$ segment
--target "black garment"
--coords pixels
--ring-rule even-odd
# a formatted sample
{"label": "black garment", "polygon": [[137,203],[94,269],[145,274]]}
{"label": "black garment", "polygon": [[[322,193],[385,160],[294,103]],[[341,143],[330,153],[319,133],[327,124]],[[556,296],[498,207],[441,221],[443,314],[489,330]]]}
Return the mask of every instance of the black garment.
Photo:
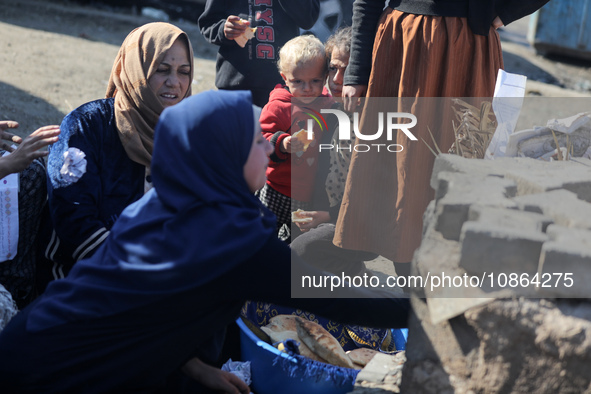
{"label": "black garment", "polygon": [[[290,245],[293,251],[306,262],[322,270],[337,274],[343,273],[350,276],[359,274],[365,268],[364,261],[375,259],[378,255],[369,252],[344,249],[334,245],[333,240],[335,232],[335,225],[340,209],[340,203],[331,207],[326,188],[326,179],[329,174],[330,164],[330,151],[326,149],[320,151],[311,204],[308,211],[328,211],[330,216],[330,222],[321,224],[303,234],[296,225],[292,224],[291,229],[292,241]],[[328,132],[323,133],[320,144],[330,144],[334,133],[338,132],[338,124],[334,117],[327,117]],[[338,103],[332,107],[342,109]]]}
{"label": "black garment", "polygon": [[46,176],[45,166],[42,160],[36,159],[26,169],[19,173],[18,209],[19,213],[19,235],[17,251],[17,255],[11,260],[0,262],[0,282],[11,294],[19,309],[23,308],[36,297],[35,281],[39,242],[39,231],[41,218],[47,199]]}
{"label": "black garment", "polygon": [[[208,0],[205,9],[198,22],[202,35],[211,43],[219,46],[216,64],[216,77],[215,84],[218,89],[235,90],[250,90],[253,95],[253,104],[263,107],[269,99],[269,94],[277,84],[283,82],[276,65],[280,49],[288,40],[299,35],[299,28],[307,29],[313,26],[319,16],[319,0],[274,0]],[[252,27],[258,27],[256,35],[242,48],[234,41],[226,38],[223,31],[226,18],[233,14],[249,21]]]}
{"label": "black garment", "polygon": [[[271,235],[262,248],[250,258],[208,283],[137,308],[101,318],[75,320],[37,332],[27,330],[27,321],[30,313],[46,294],[15,316],[0,335],[0,380],[4,392],[41,393],[157,392],[173,392],[164,389],[167,380],[190,358],[197,355],[204,360],[216,360],[214,337],[239,316],[240,309],[247,299],[256,300],[307,310],[346,324],[357,324],[375,327],[405,327],[410,306],[407,299],[383,298],[359,298],[373,293],[361,288],[340,288],[331,293],[335,297],[352,297],[344,299],[291,298],[290,290],[301,281],[303,275],[319,276],[324,274],[294,256],[286,245]],[[326,289],[310,289],[308,293],[314,297],[319,292],[326,293]]]}
{"label": "black garment", "polygon": [[[343,249],[334,245],[333,240],[335,232],[335,223],[322,223],[317,227],[305,233],[301,233],[291,242],[290,246],[296,254],[310,264],[322,270],[330,272],[339,275],[343,273],[348,276],[360,275],[365,267],[364,262],[374,259],[378,256],[373,253],[368,252]],[[296,232],[292,230],[292,234]]]}
{"label": "black garment", "polygon": [[[499,16],[505,25],[532,13],[546,4],[550,0],[525,0],[521,1],[503,0],[390,0],[388,6],[396,10],[407,13],[423,15],[454,17],[466,17],[473,33],[486,36],[495,17]],[[384,7],[384,2],[379,0],[356,0],[353,7],[353,32],[350,62],[344,80],[344,85],[367,85],[371,69],[371,57],[377,24]]]}

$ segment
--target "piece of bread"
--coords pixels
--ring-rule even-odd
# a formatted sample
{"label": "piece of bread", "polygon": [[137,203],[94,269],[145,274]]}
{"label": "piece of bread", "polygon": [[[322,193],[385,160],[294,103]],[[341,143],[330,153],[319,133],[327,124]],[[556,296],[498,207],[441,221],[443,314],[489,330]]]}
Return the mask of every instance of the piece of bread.
{"label": "piece of bread", "polygon": [[350,368],[354,368],[354,364],[338,342],[330,333],[317,323],[297,317],[296,318],[297,334],[304,344],[305,344],[317,355],[333,365]]}
{"label": "piece of bread", "polygon": [[302,129],[292,135],[292,138],[294,138],[301,142],[303,145],[303,152],[305,152],[308,148],[314,139],[314,134],[312,131],[312,139],[308,139],[308,134],[307,130],[303,129]]}
{"label": "piece of bread", "polygon": [[364,348],[360,348],[351,350],[346,353],[354,363],[364,367],[368,364],[375,355],[379,352],[372,349]]}
{"label": "piece of bread", "polygon": [[[246,44],[249,40],[253,38],[257,30],[257,27],[247,27],[245,31],[239,36],[235,38],[235,40],[239,46],[243,47],[244,48]],[[241,19],[241,24],[243,24],[248,21]]]}
{"label": "piece of bread", "polygon": [[266,326],[260,328],[270,337],[273,344],[284,341],[288,339],[292,339],[298,342],[299,344],[298,348],[301,355],[308,358],[318,361],[326,363],[326,361],[313,352],[308,346],[304,344],[295,331],[276,331]]}
{"label": "piece of bread", "polygon": [[296,326],[295,315],[289,315],[284,314],[275,316],[269,320],[269,324],[265,326],[266,328],[276,332],[287,331],[295,331],[297,330]]}
{"label": "piece of bread", "polygon": [[313,219],[312,217],[304,216],[302,216],[303,210],[299,209],[295,211],[292,211],[291,217],[291,221],[295,223],[307,223],[312,221]]}

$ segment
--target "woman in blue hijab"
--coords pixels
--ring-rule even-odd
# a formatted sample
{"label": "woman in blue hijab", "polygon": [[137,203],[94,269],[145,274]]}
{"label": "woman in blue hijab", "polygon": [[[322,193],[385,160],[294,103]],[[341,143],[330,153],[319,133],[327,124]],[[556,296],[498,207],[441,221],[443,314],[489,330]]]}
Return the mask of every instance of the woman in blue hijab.
{"label": "woman in blue hijab", "polygon": [[[0,380],[4,391],[37,393],[154,392],[174,392],[170,385],[180,370],[209,387],[237,392],[249,392],[245,384],[204,364],[217,362],[225,326],[237,318],[245,300],[258,300],[305,309],[343,322],[381,327],[405,327],[409,308],[408,300],[386,298],[328,299],[290,298],[290,275],[324,275],[291,255],[289,248],[274,236],[275,218],[252,193],[264,184],[270,146],[260,133],[257,108],[252,106],[250,92],[210,91],[189,98],[163,112],[157,126],[152,168],[154,189],[124,211],[104,245],[89,259],[78,262],[66,278],[51,283],[43,295],[14,318],[0,335]],[[335,296],[367,296],[362,289],[341,289]],[[209,368],[217,373],[198,373]]]}

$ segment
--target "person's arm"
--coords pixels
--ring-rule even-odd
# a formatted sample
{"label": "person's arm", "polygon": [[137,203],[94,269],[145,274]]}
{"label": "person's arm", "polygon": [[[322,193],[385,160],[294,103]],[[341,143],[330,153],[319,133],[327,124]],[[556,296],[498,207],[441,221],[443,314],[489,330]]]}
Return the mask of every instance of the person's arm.
{"label": "person's arm", "polygon": [[356,0],[353,6],[352,38],[349,64],[345,72],[344,81],[344,85],[368,85],[371,69],[372,53],[376,30],[379,19],[384,7],[384,2],[377,0]]}
{"label": "person's arm", "polygon": [[318,19],[320,7],[319,0],[306,0],[302,1],[284,0],[278,0],[280,5],[282,8],[300,28],[304,29],[308,29],[312,28]]}
{"label": "person's arm", "polygon": [[5,150],[13,152],[9,156],[0,157],[0,179],[10,174],[20,172],[27,168],[35,159],[47,156],[48,152],[39,150],[45,147],[56,142],[60,133],[60,128],[56,125],[46,126],[36,130],[23,140],[19,137],[5,131],[6,128],[14,128],[18,123],[10,121],[0,122],[1,139],[21,144],[15,150],[6,143],[1,147]]}
{"label": "person's arm", "polygon": [[260,121],[262,132],[265,138],[271,143],[274,148],[274,152],[270,155],[270,159],[275,162],[281,162],[287,160],[289,156],[285,147],[286,143],[291,143],[291,136],[287,131],[290,127],[289,120],[291,115],[286,113],[286,110],[291,106],[287,105],[284,109],[270,101],[261,111]]}
{"label": "person's arm", "polygon": [[[58,142],[51,147],[48,159],[48,200],[50,213],[53,225],[60,242],[74,262],[82,258],[89,256],[99,247],[109,234],[110,226],[100,218],[99,205],[104,199],[102,191],[103,181],[100,176],[102,164],[99,153],[105,143],[100,137],[103,133],[102,127],[106,126],[101,122],[96,120],[90,120],[85,114],[76,110],[68,115],[61,124],[62,134]],[[85,154],[86,166],[86,171],[77,181],[66,182],[60,172],[64,162],[64,154],[69,148],[77,148]]]}
{"label": "person's arm", "polygon": [[[209,43],[217,45],[235,45],[234,40],[227,37],[224,30],[230,16],[226,7],[225,1],[215,0],[207,0],[207,1],[204,11],[198,19],[198,23],[201,33]],[[239,19],[236,15],[232,20]]]}
{"label": "person's arm", "polygon": [[534,12],[550,1],[548,0],[534,0],[524,1],[502,0],[497,0],[495,3],[495,8],[497,12],[497,15],[503,25],[507,25]]}
{"label": "person's arm", "polygon": [[[306,288],[306,296],[311,298],[291,298],[292,286],[301,286],[302,277],[307,276],[319,278],[325,277],[329,274],[306,263],[290,250],[289,246],[279,240],[275,236],[271,236],[263,248],[239,267],[232,275],[239,278],[242,297],[250,300],[274,303],[280,305],[302,309],[345,324],[355,324],[378,328],[400,328],[407,327],[410,304],[408,298],[394,298],[385,293],[365,288],[345,287],[336,288],[331,293],[330,288]],[[333,298],[317,298],[329,295]]]}
{"label": "person's arm", "polygon": [[358,104],[358,99],[365,96],[371,71],[373,45],[375,37],[376,29],[379,19],[384,7],[384,2],[376,0],[356,0],[353,6],[353,13],[352,36],[350,56],[350,60],[344,76],[342,94],[344,107],[348,111],[352,111]]}

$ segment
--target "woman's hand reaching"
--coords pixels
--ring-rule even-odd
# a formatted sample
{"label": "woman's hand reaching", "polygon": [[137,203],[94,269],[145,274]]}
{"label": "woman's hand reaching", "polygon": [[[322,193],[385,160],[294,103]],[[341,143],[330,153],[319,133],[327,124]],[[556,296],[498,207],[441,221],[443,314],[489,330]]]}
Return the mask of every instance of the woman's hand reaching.
{"label": "woman's hand reaching", "polygon": [[33,160],[42,157],[47,156],[48,152],[39,150],[45,147],[56,142],[60,133],[59,126],[55,125],[42,127],[36,130],[23,140],[22,138],[6,131],[6,129],[18,127],[18,123],[13,121],[0,121],[0,136],[2,140],[9,141],[20,144],[16,149],[12,148],[10,143],[2,142],[1,148],[13,153],[0,159],[0,179],[12,173],[17,173],[23,170],[29,166]]}

